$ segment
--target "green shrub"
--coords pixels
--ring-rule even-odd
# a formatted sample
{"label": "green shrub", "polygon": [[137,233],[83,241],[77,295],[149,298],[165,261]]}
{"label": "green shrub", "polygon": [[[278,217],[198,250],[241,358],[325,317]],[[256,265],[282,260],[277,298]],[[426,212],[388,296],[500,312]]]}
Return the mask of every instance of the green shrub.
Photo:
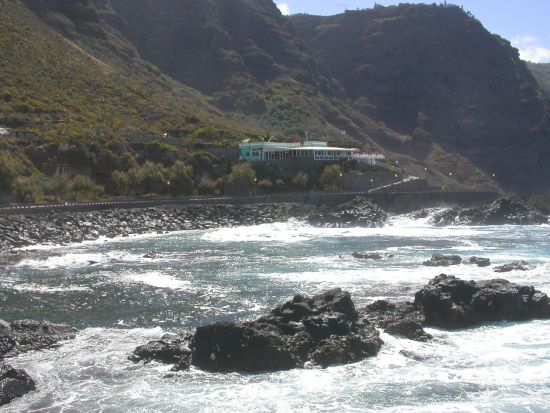
{"label": "green shrub", "polygon": [[301,188],[306,188],[309,182],[309,178],[308,174],[303,172],[300,172],[293,178],[292,183],[296,186],[297,186]]}
{"label": "green shrub", "polygon": [[13,185],[13,191],[17,202],[24,203],[35,203],[41,200],[43,196],[42,190],[39,181],[36,177],[19,177],[14,180]]}
{"label": "green shrub", "polygon": [[201,180],[201,181],[198,186],[199,193],[205,195],[216,195],[220,193],[217,182],[207,177],[206,177]]}
{"label": "green shrub", "polygon": [[252,167],[247,163],[234,164],[228,177],[228,182],[234,184],[249,186],[254,186],[256,179],[256,173]]}
{"label": "green shrub", "polygon": [[12,186],[16,177],[20,176],[24,172],[25,166],[6,150],[2,150],[0,153],[0,193],[7,193],[11,192]]}
{"label": "green shrub", "polygon": [[334,164],[325,167],[319,179],[319,182],[322,188],[326,190],[331,190],[335,191],[340,189],[341,182],[342,168],[338,165]]}
{"label": "green shrub", "polygon": [[263,190],[269,191],[273,189],[273,185],[274,186],[272,181],[268,179],[261,179],[257,184],[258,188],[262,189]]}
{"label": "green shrub", "polygon": [[75,177],[70,181],[68,189],[70,193],[71,199],[76,200],[90,200],[98,198],[104,193],[104,188],[101,186],[96,184],[93,180],[85,176],[79,175]]}
{"label": "green shrub", "polygon": [[45,194],[53,197],[55,201],[59,201],[66,198],[70,188],[71,184],[70,178],[66,175],[58,175],[49,179],[44,183],[43,188]]}
{"label": "green shrub", "polygon": [[187,165],[180,161],[178,161],[173,165],[169,169],[170,188],[169,189],[171,193],[176,195],[185,194],[192,194],[194,184],[193,179],[193,169],[191,166]]}

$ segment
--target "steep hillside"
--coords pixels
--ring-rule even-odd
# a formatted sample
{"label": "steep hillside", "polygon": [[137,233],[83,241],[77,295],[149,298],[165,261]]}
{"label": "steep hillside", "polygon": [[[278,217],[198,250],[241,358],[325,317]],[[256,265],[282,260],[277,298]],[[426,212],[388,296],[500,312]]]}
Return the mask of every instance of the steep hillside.
{"label": "steep hillside", "polygon": [[495,174],[498,181],[507,188],[536,188],[535,180],[542,185],[550,176],[550,121],[548,105],[541,90],[514,48],[507,41],[489,34],[477,20],[457,7],[402,5],[398,7],[383,7],[324,18],[304,15],[293,16],[290,20],[300,36],[343,86],[356,107],[371,118],[382,120],[388,127],[410,137],[412,146],[429,148],[429,143],[437,143],[446,152],[460,154],[477,165],[488,174]]}
{"label": "steep hillside", "polygon": [[235,133],[245,129],[224,117],[222,113],[208,104],[198,92],[170,79],[151,64],[142,60],[133,45],[103,23],[95,8],[86,0],[69,2],[48,0],[0,0],[0,125],[29,130],[51,141],[62,142],[69,138],[76,138],[89,142],[123,136],[169,133],[187,133],[206,125]]}
{"label": "steep hillside", "polygon": [[542,64],[527,63],[528,67],[535,78],[546,94],[549,100],[550,98],[550,63]]}
{"label": "steep hillside", "polygon": [[[457,7],[406,5],[353,12],[331,17],[283,16],[270,0],[0,0],[0,126],[32,131],[59,146],[76,141],[109,145],[120,137],[130,141],[139,135],[194,137],[204,130],[219,143],[235,143],[245,135],[268,131],[280,136],[305,135],[358,147],[367,150],[381,150],[411,174],[427,177],[431,184],[459,188],[495,189],[497,184],[512,191],[547,190],[550,157],[549,106],[541,89],[509,43],[488,33],[479,22]],[[50,151],[25,151],[42,162]],[[107,180],[110,168],[103,168],[102,176]]]}

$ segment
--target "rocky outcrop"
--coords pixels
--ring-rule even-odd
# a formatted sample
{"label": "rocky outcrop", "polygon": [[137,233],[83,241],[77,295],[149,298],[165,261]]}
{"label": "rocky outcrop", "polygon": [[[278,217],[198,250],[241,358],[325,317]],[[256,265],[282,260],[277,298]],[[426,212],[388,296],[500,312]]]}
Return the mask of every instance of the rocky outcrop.
{"label": "rocky outcrop", "polygon": [[498,279],[477,282],[471,281],[464,281],[453,276],[443,275],[434,278],[429,284],[416,293],[414,303],[417,308],[421,308],[424,316],[426,325],[452,329],[468,327],[485,322],[506,321],[520,321],[538,318],[550,318],[550,302],[547,295],[531,287],[515,285],[506,280]]}
{"label": "rocky outcrop", "polygon": [[462,258],[457,255],[451,255],[433,254],[431,259],[424,262],[423,263],[424,266],[442,266],[447,267],[453,265],[458,265],[462,262]]}
{"label": "rocky outcrop", "polygon": [[491,265],[491,262],[489,258],[486,258],[473,256],[469,258],[469,259],[465,261],[467,264],[476,265],[479,267],[486,267]]}
{"label": "rocky outcrop", "polygon": [[191,367],[192,353],[190,349],[190,343],[192,339],[192,335],[182,334],[166,334],[159,340],[150,341],[149,343],[137,347],[129,358],[131,361],[138,362],[143,361],[145,362],[156,361],[167,364],[174,364],[172,371],[187,370]]}
{"label": "rocky outcrop", "polygon": [[389,253],[372,252],[366,251],[364,252],[354,252],[352,253],[352,257],[358,259],[365,259],[376,260],[389,259],[394,257],[394,255]]}
{"label": "rocky outcrop", "polygon": [[21,397],[30,392],[36,390],[36,382],[23,370],[19,369],[15,369],[2,361],[0,361],[0,406],[2,406],[9,403],[16,398]]}
{"label": "rocky outcrop", "polygon": [[519,225],[538,225],[548,223],[548,216],[540,209],[520,200],[501,199],[478,207],[470,208],[452,208],[435,214],[429,223],[439,226],[462,225],[504,225],[508,224]]}
{"label": "rocky outcrop", "polygon": [[308,216],[308,220],[311,224],[332,227],[348,227],[352,226],[371,227],[375,227],[382,226],[387,219],[387,214],[377,205],[371,201],[362,197],[357,197],[352,201],[332,208],[328,207],[320,208]]}
{"label": "rocky outcrop", "polygon": [[355,362],[377,354],[382,344],[377,331],[371,324],[360,321],[350,294],[338,288],[313,297],[297,295],[292,300],[278,306],[267,315],[255,321],[241,322],[222,322],[198,327],[192,339],[187,339],[185,344],[177,337],[166,338],[137,348],[131,357],[134,361],[154,359],[163,362],[176,364],[177,369],[181,359],[188,365],[190,357],[187,344],[192,352],[192,364],[202,369],[217,372],[226,372],[237,371],[254,373],[284,370],[303,367],[308,362],[324,367],[332,365]]}
{"label": "rocky outcrop", "polygon": [[421,308],[411,303],[393,303],[383,300],[379,300],[367,306],[359,315],[367,322],[385,330],[388,334],[405,337],[417,341],[428,341],[432,339],[432,336],[424,331],[425,318]]}
{"label": "rocky outcrop", "polygon": [[10,324],[0,319],[0,358],[5,357],[11,357],[25,352],[50,348],[57,347],[61,341],[71,339],[76,336],[77,330],[67,325],[59,325],[29,320],[16,321]]}
{"label": "rocky outcrop", "polygon": [[377,354],[382,343],[376,330],[369,325],[358,322],[358,317],[350,294],[339,289],[335,289],[311,298],[300,295],[274,309],[270,314],[253,322],[237,323],[220,323],[197,328],[194,338],[194,346],[195,350],[193,363],[202,368],[213,371],[245,371],[254,372],[284,370],[303,366],[308,361],[324,367],[334,364],[350,363]]}
{"label": "rocky outcrop", "polygon": [[494,268],[494,271],[500,273],[515,271],[527,271],[531,269],[531,268],[527,262],[523,260],[519,260],[521,261],[516,261],[506,264],[501,265]]}
{"label": "rocky outcrop", "polygon": [[[266,223],[287,221],[292,218],[303,218],[310,212],[312,207],[294,204],[260,204],[256,205],[205,205],[174,209],[169,208],[121,209],[87,212],[69,212],[24,216],[0,216],[0,251],[6,251],[14,248],[39,244],[66,244],[98,239],[100,237],[128,236],[132,234],[161,233],[184,230],[207,229],[225,226],[252,225]],[[19,252],[0,259],[0,262],[17,262],[18,258],[24,252]]]}
{"label": "rocky outcrop", "polygon": [[426,286],[416,293],[414,302],[394,303],[383,300],[379,300],[369,305],[360,312],[360,318],[365,322],[384,329],[386,333],[419,341],[427,341],[432,339],[431,335],[425,332],[424,327],[434,327],[452,329],[470,327],[483,322],[510,321],[521,321],[539,318],[543,319],[550,318],[550,300],[547,295],[531,287],[517,285],[505,280],[499,279],[476,282],[462,280],[455,277],[442,274],[434,278]]}

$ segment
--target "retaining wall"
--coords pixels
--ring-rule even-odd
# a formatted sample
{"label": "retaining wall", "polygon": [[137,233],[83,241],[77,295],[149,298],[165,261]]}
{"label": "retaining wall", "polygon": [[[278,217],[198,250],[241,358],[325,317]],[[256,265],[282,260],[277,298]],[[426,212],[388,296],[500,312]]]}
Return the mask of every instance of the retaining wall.
{"label": "retaining wall", "polygon": [[160,207],[172,207],[177,208],[190,206],[232,204],[236,205],[266,203],[301,203],[319,206],[323,205],[332,206],[349,201],[358,196],[363,196],[374,201],[387,211],[399,213],[437,206],[474,204],[492,201],[498,197],[497,192],[404,192],[382,193],[340,192],[306,192],[300,193],[275,194],[254,196],[226,197],[193,197],[171,198],[144,200],[133,200],[106,202],[76,203],[70,203],[51,205],[11,205],[0,207],[0,215],[17,215],[42,214],[54,212],[82,212],[113,209],[126,209]]}

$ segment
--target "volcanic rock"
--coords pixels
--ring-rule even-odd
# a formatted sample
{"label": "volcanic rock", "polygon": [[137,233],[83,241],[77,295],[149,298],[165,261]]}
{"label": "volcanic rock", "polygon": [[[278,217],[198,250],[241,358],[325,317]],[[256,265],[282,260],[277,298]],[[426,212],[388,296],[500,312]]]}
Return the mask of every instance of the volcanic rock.
{"label": "volcanic rock", "polygon": [[353,251],[352,256],[357,259],[369,259],[376,260],[389,259],[394,257],[394,255],[392,254],[387,253],[371,252],[365,251],[367,252],[354,252]]}
{"label": "volcanic rock", "polygon": [[16,398],[21,397],[30,392],[36,390],[36,384],[32,378],[23,370],[19,369],[15,369],[2,361],[0,361],[0,406],[2,406],[9,403]]}
{"label": "volcanic rock", "polygon": [[50,348],[57,347],[61,341],[71,339],[76,336],[77,330],[67,325],[59,325],[29,320],[16,321],[10,324],[0,319],[0,357],[11,357],[25,352]]}
{"label": "volcanic rock", "polygon": [[526,271],[531,269],[526,261],[520,260],[522,261],[514,261],[514,262],[495,267],[494,271],[499,273],[510,272],[515,270],[522,271]]}
{"label": "volcanic rock", "polygon": [[438,226],[461,225],[504,225],[508,224],[519,225],[536,225],[548,223],[548,216],[540,209],[520,200],[501,199],[478,207],[468,208],[453,208],[435,214],[429,222]]}
{"label": "volcanic rock", "polygon": [[342,204],[336,207],[323,207],[308,215],[308,220],[311,224],[332,227],[349,227],[353,226],[368,227],[377,227],[383,225],[387,218],[387,214],[377,205],[371,201],[363,197],[356,197],[353,201]]}
{"label": "volcanic rock", "polygon": [[[192,349],[192,364],[205,370],[219,372],[239,371],[252,373],[285,370],[302,367],[309,362],[325,367],[330,365],[355,362],[377,354],[382,344],[377,331],[373,326],[358,321],[358,315],[350,294],[337,288],[312,297],[297,295],[291,300],[278,306],[267,315],[254,321],[242,322],[222,322],[198,327],[192,339],[187,341]],[[187,363],[190,358],[187,348],[183,349],[180,339],[165,338],[137,348],[130,358],[135,361],[153,359],[168,363],[178,363],[181,355]]]}
{"label": "volcanic rock", "polygon": [[174,334],[166,334],[159,340],[151,341],[144,345],[137,347],[129,358],[132,361],[137,362],[142,361],[149,362],[153,360],[168,364],[174,364],[173,371],[182,370],[189,370],[192,358],[192,352],[190,349],[190,342],[193,336],[182,334],[178,335]]}
{"label": "volcanic rock", "polygon": [[491,262],[489,258],[486,258],[473,256],[469,258],[466,262],[467,264],[476,265],[479,267],[486,267],[491,265]]}
{"label": "volcanic rock", "polygon": [[453,329],[472,326],[483,322],[508,321],[521,321],[536,318],[550,318],[550,303],[547,295],[540,292],[531,287],[515,285],[506,280],[498,279],[477,282],[461,280],[453,276],[443,274],[430,281],[428,285],[415,294],[415,305],[423,311],[426,325]]}
{"label": "volcanic rock", "polygon": [[462,258],[457,255],[451,255],[433,254],[431,259],[427,261],[423,262],[423,265],[428,266],[445,266],[445,267],[453,265],[457,265],[462,262]]}
{"label": "volcanic rock", "polygon": [[400,303],[396,304],[383,300],[379,300],[367,306],[360,315],[363,320],[385,330],[388,334],[405,337],[417,341],[428,341],[432,339],[432,336],[424,331],[423,326],[425,322],[424,316],[420,308],[411,303]]}

